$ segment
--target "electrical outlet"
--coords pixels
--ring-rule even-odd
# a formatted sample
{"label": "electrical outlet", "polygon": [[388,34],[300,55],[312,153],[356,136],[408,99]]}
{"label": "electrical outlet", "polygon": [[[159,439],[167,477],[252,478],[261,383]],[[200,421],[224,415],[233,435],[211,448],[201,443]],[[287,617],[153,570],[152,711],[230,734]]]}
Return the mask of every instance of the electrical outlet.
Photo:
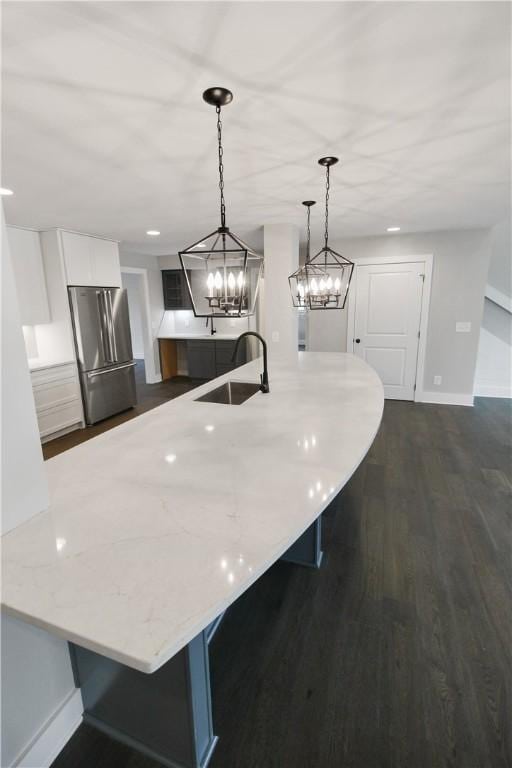
{"label": "electrical outlet", "polygon": [[272,334],[272,342],[279,342],[279,332],[277,331],[273,331]]}
{"label": "electrical outlet", "polygon": [[442,382],[442,378],[440,375],[436,375],[435,377],[434,375],[434,385],[436,386],[440,386]]}
{"label": "electrical outlet", "polygon": [[463,322],[460,321],[456,322],[456,332],[459,333],[467,333],[471,332],[471,322]]}

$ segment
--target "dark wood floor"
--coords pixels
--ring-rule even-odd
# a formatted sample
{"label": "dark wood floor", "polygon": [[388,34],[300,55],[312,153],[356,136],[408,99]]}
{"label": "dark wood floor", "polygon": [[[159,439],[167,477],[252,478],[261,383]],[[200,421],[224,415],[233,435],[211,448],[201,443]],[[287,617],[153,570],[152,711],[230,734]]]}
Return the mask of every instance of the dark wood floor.
{"label": "dark wood floor", "polygon": [[157,384],[146,384],[144,361],[138,361],[135,370],[135,377],[138,403],[135,407],[104,420],[88,428],[76,430],[61,437],[48,442],[43,445],[43,455],[46,460],[74,446],[110,429],[176,397],[203,383],[201,380],[194,380],[187,377],[178,376]]}
{"label": "dark wood floor", "polygon": [[[325,515],[325,562],[318,572],[278,562],[230,609],[210,648],[215,729],[220,739],[211,763],[212,768],[495,768],[512,766],[511,723],[511,498],[511,413],[508,401],[479,398],[474,409],[387,401],[381,430],[366,460]],[[157,764],[82,725],[54,763],[52,768],[157,768]]]}

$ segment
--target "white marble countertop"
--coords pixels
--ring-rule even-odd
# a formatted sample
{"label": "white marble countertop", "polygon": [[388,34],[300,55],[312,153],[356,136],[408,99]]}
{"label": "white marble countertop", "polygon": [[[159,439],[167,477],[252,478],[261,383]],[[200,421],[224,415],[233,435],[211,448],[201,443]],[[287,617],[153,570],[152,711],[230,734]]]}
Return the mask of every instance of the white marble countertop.
{"label": "white marble countertop", "polygon": [[159,334],[157,338],[160,339],[185,340],[202,340],[206,341],[227,340],[236,340],[242,331],[240,333],[230,334],[216,332],[213,336],[208,332],[203,334],[191,333],[181,333]]}
{"label": "white marble countertop", "polygon": [[73,642],[145,672],[155,671],[212,621],[276,561],[323,510],[351,476],[367,452],[379,427],[383,408],[383,388],[376,374],[362,360],[349,354],[301,353],[296,364],[270,364],[270,394],[258,393],[240,406],[193,402],[195,398],[228,379],[259,382],[261,360],[254,361],[47,461],[51,507],[2,537],[3,573],[2,596],[4,608],[14,615]]}

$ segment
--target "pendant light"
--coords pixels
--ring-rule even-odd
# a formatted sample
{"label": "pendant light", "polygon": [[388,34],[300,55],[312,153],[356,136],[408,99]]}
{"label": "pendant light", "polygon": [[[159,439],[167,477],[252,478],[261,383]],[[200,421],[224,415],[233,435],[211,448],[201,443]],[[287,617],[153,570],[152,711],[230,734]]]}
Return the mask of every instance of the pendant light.
{"label": "pendant light", "polygon": [[204,102],[215,107],[217,116],[218,161],[220,200],[220,225],[215,231],[179,252],[180,263],[185,277],[195,317],[219,318],[224,317],[244,317],[254,314],[259,285],[263,264],[263,256],[252,249],[230,230],[226,223],[226,209],[224,195],[224,174],[222,136],[221,108],[232,102],[233,95],[229,90],[219,87],[206,89],[203,95]]}
{"label": "pendant light", "polygon": [[[308,294],[309,290],[308,279],[308,274],[306,271],[306,265],[310,265],[310,249],[311,231],[310,227],[311,207],[316,204],[316,201],[308,200],[301,203],[306,207],[307,213],[307,220],[306,229],[307,235],[305,264],[288,277],[291,293],[293,306],[297,308],[308,308]],[[316,271],[318,280],[324,275],[321,269],[316,269],[310,266],[310,277]]]}
{"label": "pendant light", "polygon": [[304,269],[306,275],[305,296],[307,309],[316,310],[344,309],[354,265],[355,264],[328,246],[328,227],[330,176],[330,168],[338,162],[338,157],[324,157],[317,162],[326,169],[325,225],[325,238],[324,245],[318,253],[306,262]]}

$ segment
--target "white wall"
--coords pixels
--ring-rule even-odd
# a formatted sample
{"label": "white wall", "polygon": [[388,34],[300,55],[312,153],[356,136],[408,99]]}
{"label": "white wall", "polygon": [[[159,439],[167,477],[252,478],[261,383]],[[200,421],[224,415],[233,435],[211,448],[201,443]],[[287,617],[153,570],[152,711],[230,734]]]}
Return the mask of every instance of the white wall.
{"label": "white wall", "polygon": [[2,504],[1,530],[5,533],[27,520],[48,506],[48,491],[30,376],[18,308],[18,304],[5,225],[2,217],[2,380],[1,400],[2,404]]}
{"label": "white wall", "polygon": [[297,227],[287,224],[271,224],[264,226],[265,286],[263,306],[265,335],[268,345],[270,358],[288,360],[296,359],[298,354],[298,311],[292,307],[288,278],[299,266],[299,231]]}
{"label": "white wall", "polygon": [[[63,741],[69,736],[70,728],[57,735],[57,742],[40,749],[40,738],[54,723],[54,716],[73,700],[76,708],[76,696],[67,646],[65,642],[4,614],[1,627],[2,647],[1,664],[2,724],[1,765],[5,768],[14,764],[43,768],[54,758]],[[11,261],[2,213],[2,450],[2,529],[3,533],[30,519],[48,506],[47,485],[30,379],[19,315]],[[72,728],[78,724],[77,714]]]}
{"label": "white wall", "polygon": [[512,315],[510,311],[512,294],[512,267],[511,228],[510,219],[506,219],[495,226],[491,234],[491,253],[486,292],[490,298],[485,299],[484,309],[480,334],[475,381],[475,395],[497,397],[512,397]]}
{"label": "white wall", "polygon": [[136,359],[144,359],[144,344],[142,328],[141,303],[141,276],[131,273],[124,272],[122,275],[122,287],[127,290],[128,303],[133,356]]}
{"label": "white wall", "polygon": [[506,218],[493,227],[491,234],[491,254],[487,281],[489,285],[508,296],[512,297],[512,244],[511,223],[510,218]]}
{"label": "white wall", "polygon": [[[436,375],[442,375],[442,393],[453,395],[472,395],[480,328],[483,311],[484,296],[490,253],[490,231],[481,229],[433,232],[350,239],[331,244],[333,248],[352,260],[364,257],[380,257],[433,254],[433,272],[423,388],[427,393],[435,390],[433,380]],[[309,312],[308,348],[345,351],[346,345],[347,309],[339,312]],[[471,333],[455,333],[456,321],[470,321]]]}
{"label": "white wall", "polygon": [[[163,307],[163,295],[161,275],[157,256],[124,253],[121,246],[120,254],[121,270],[123,276],[123,267],[143,269],[147,270],[148,291],[150,310],[150,343],[151,365],[146,364],[146,374],[149,384],[161,380],[159,353],[157,337],[158,332],[164,312]],[[154,372],[153,376],[147,376],[151,368]]]}

